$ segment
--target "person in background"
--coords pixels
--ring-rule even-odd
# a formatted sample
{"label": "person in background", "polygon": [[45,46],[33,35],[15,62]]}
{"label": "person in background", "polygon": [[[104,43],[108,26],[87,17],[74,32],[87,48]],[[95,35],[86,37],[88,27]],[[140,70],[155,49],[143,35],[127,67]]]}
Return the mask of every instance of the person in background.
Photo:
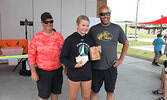
{"label": "person in background", "polygon": [[69,100],[77,100],[77,97],[80,86],[81,88],[81,92],[82,100],[90,100],[91,87],[92,79],[92,68],[90,59],[89,48],[95,45],[92,38],[86,34],[89,28],[89,20],[87,16],[83,15],[82,15],[78,17],[76,23],[77,28],[77,32],[75,32],[71,35],[66,38],[61,52],[60,61],[68,68],[67,73],[68,78],[69,94]]}
{"label": "person in background", "polygon": [[[157,100],[167,100],[167,75],[165,71],[165,74],[164,74],[162,79],[161,82],[160,88],[157,90],[151,92],[156,95],[163,94],[163,97],[158,98]],[[163,91],[164,89],[164,93]]]}
{"label": "person in background", "polygon": [[153,41],[154,49],[154,51],[155,55],[153,60],[152,65],[159,66],[160,66],[158,63],[159,59],[162,55],[162,50],[161,52],[163,44],[166,44],[166,38],[165,41],[162,39],[162,34],[157,34],[157,38]]}
{"label": "person in background", "polygon": [[[167,44],[165,45],[164,54],[166,54],[166,58],[167,56]],[[164,38],[165,42],[167,39],[167,38]]]}
{"label": "person in background", "polygon": [[51,100],[58,100],[58,95],[62,93],[61,92],[63,80],[62,69],[63,71],[62,65],[59,59],[62,47],[64,43],[64,41],[63,37],[60,33],[53,30],[53,19],[50,13],[48,12],[44,12],[41,16],[41,23],[43,27],[43,29],[42,31],[35,34],[32,39],[29,47],[28,54],[28,60],[31,70],[31,77],[33,81],[37,82],[38,94],[40,100],[48,100],[48,99],[51,95]]}
{"label": "person in background", "polygon": [[[100,13],[99,14],[101,22],[101,23],[91,27],[88,33],[94,40],[95,44],[95,46],[97,46],[101,45],[101,60],[93,62],[93,66],[92,73],[93,74],[92,79],[92,85],[91,100],[98,100],[98,91],[99,93],[101,86],[102,88],[103,81],[105,84],[105,88],[107,95],[106,100],[114,100],[114,92],[117,76],[117,67],[122,63],[127,51],[129,44],[129,43],[121,27],[120,26],[110,22],[110,15],[111,13],[108,7],[106,6],[102,6],[99,10]],[[117,58],[117,46],[118,42],[122,44],[123,44],[123,46],[121,54],[119,58]]]}

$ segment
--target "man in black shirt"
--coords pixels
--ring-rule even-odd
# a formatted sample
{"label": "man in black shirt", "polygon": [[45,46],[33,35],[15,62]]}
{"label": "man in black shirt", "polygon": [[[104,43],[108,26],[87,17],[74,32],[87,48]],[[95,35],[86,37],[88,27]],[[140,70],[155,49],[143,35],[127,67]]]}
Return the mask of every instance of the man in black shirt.
{"label": "man in black shirt", "polygon": [[[97,61],[96,60],[93,64],[92,77],[92,87],[91,100],[97,100],[98,96],[98,92],[99,92],[104,80],[105,85],[105,89],[107,93],[107,100],[114,100],[114,93],[115,85],[117,77],[117,68],[122,62],[124,58],[128,48],[129,44],[125,34],[120,26],[112,23],[110,23],[110,11],[108,7],[104,6],[100,8],[100,17],[101,23],[98,24],[94,26],[90,29],[88,34],[93,38],[96,46],[102,45],[101,46],[101,60]],[[122,44],[123,44],[122,52],[118,60],[117,57],[117,44],[118,42]]]}

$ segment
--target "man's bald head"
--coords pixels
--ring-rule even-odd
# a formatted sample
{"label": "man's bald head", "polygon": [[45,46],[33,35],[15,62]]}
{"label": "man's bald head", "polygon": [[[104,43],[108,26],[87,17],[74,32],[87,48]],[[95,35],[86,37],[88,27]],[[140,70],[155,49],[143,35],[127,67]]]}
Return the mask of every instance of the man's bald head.
{"label": "man's bald head", "polygon": [[100,18],[101,22],[101,25],[106,26],[110,25],[110,11],[108,7],[106,6],[102,6],[101,8],[100,6],[99,13]]}
{"label": "man's bald head", "polygon": [[109,7],[105,6],[102,6],[101,8],[100,6],[99,13],[110,12]]}

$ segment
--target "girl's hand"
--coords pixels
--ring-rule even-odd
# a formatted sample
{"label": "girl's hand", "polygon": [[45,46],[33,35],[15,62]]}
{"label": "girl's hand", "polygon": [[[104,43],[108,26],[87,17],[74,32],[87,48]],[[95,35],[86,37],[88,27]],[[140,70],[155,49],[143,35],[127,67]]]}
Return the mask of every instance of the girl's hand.
{"label": "girl's hand", "polygon": [[82,61],[79,61],[75,66],[75,68],[79,68],[83,66],[82,63]]}

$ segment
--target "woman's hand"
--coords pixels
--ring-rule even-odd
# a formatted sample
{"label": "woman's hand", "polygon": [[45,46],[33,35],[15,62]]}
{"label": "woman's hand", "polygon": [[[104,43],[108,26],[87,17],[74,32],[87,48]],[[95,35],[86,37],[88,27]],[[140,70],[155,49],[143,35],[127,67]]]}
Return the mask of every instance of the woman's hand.
{"label": "woman's hand", "polygon": [[65,65],[64,74],[67,74],[67,68],[68,70],[67,65],[66,67]]}

